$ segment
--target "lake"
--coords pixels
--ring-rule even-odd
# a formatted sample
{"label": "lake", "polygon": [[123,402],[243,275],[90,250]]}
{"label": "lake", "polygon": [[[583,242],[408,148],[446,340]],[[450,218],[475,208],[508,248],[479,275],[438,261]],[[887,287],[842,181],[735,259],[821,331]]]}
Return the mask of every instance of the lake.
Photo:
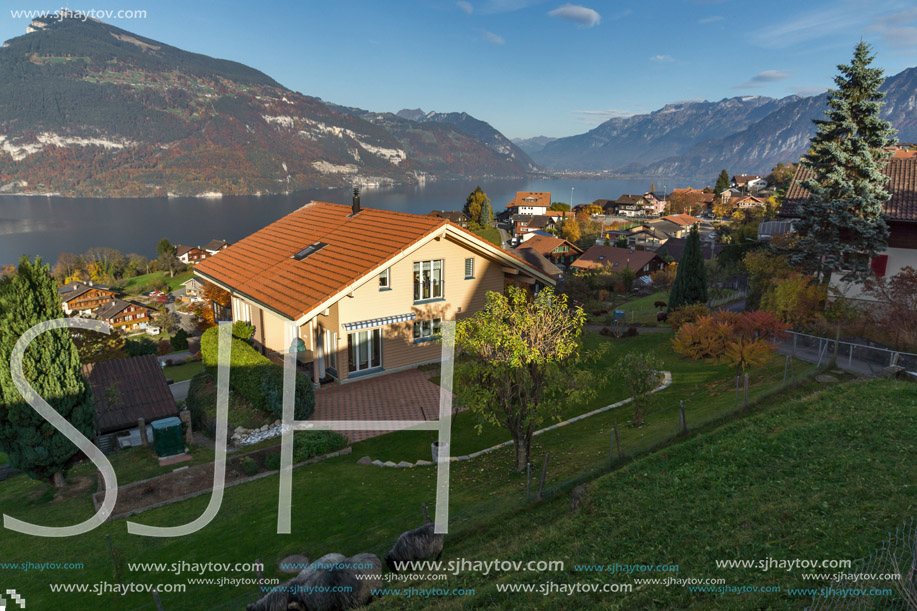
{"label": "lake", "polygon": [[[174,244],[202,245],[214,238],[235,242],[312,200],[350,204],[352,196],[348,189],[324,189],[299,192],[287,195],[224,197],[220,199],[186,198],[75,198],[32,196],[0,196],[0,265],[16,262],[22,254],[39,255],[53,265],[61,252],[82,253],[92,247],[112,247],[124,253],[136,253],[150,257],[155,255],[157,242],[165,236]],[[495,212],[501,211],[514,197],[516,191],[551,191],[553,201],[570,202],[572,187],[574,203],[592,202],[596,199],[615,199],[626,193],[643,193],[650,189],[651,181],[643,179],[576,180],[505,179],[433,181],[426,184],[364,190],[360,197],[362,206],[423,214],[436,210],[460,210],[466,197],[479,184],[491,199]],[[687,185],[670,180],[673,184],[655,183],[659,190]]]}

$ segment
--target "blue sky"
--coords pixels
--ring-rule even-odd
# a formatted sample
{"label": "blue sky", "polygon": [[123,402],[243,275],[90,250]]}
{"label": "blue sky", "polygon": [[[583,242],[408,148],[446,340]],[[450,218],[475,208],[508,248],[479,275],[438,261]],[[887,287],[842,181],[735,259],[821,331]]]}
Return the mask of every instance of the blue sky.
{"label": "blue sky", "polygon": [[[890,75],[917,64],[917,9],[912,1],[835,0],[751,2],[747,0],[658,0],[572,3],[532,0],[357,0],[277,2],[138,0],[73,0],[68,8],[83,10],[147,10],[144,20],[110,19],[116,26],[192,51],[239,61],[260,69],[292,89],[336,103],[379,111],[419,107],[426,111],[464,111],[490,123],[509,137],[565,136],[584,132],[611,116],[649,112],[669,102],[692,99],[716,100],[739,95],[810,95],[827,89],[838,63],[848,61],[860,37],[874,46],[878,64]],[[0,13],[0,39],[22,35],[28,20]],[[4,9],[56,9],[55,4],[29,0],[5,0]]]}

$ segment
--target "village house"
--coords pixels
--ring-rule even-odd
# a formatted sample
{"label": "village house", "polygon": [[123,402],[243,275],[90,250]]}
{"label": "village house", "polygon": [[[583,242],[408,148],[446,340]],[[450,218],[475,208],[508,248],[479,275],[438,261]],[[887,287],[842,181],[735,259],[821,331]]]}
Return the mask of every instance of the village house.
{"label": "village house", "polygon": [[98,319],[109,324],[113,327],[124,332],[139,330],[147,327],[155,311],[150,307],[116,298],[110,300],[98,309],[95,314]]}
{"label": "village house", "polygon": [[754,192],[765,188],[768,184],[766,180],[757,175],[747,175],[742,174],[732,176],[731,181],[731,186],[744,192]]}
{"label": "village house", "polygon": [[115,293],[106,287],[95,285],[91,282],[87,283],[77,282],[70,282],[58,288],[58,293],[61,299],[64,313],[68,316],[78,315],[83,316],[88,316],[95,310],[115,297]]}
{"label": "village house", "polygon": [[82,367],[82,374],[91,386],[95,410],[95,425],[97,445],[106,452],[125,447],[141,444],[139,424],[143,424],[150,442],[148,425],[157,420],[176,416],[179,412],[158,360],[154,355],[139,356],[87,364]]}
{"label": "village house", "polygon": [[[686,231],[690,230],[691,228],[700,224],[702,219],[686,214],[674,214],[664,216],[659,220],[667,221],[681,227]],[[681,236],[672,236],[676,238]]]}
{"label": "village house", "polygon": [[517,250],[528,249],[532,249],[544,256],[557,266],[568,266],[583,253],[582,249],[562,238],[538,234],[535,234],[520,244]]}
{"label": "village house", "polygon": [[176,256],[183,264],[195,264],[204,259],[208,256],[208,252],[198,247],[183,245],[175,245],[175,252]]}
{"label": "village house", "polygon": [[254,326],[253,345],[274,359],[296,345],[299,364],[317,382],[329,375],[339,382],[411,368],[440,360],[441,348],[435,341],[443,322],[462,319],[482,309],[488,291],[502,292],[508,284],[536,291],[555,284],[555,280],[518,257],[441,218],[361,207],[357,196],[351,206],[314,201],[245,238],[195,267],[194,274],[230,292],[233,321],[245,321]]}
{"label": "village house", "polygon": [[636,272],[637,277],[648,275],[665,268],[666,263],[658,254],[650,250],[638,250],[631,248],[619,248],[612,246],[595,245],[586,250],[578,259],[571,264],[571,268],[582,270],[592,270],[603,269],[614,272],[627,268]]}
{"label": "village house", "polygon": [[197,299],[202,297],[203,295],[204,284],[197,277],[193,277],[182,283],[181,286],[184,287],[186,296],[192,299]]}
{"label": "village house", "polygon": [[740,198],[736,201],[734,207],[739,209],[762,208],[766,207],[766,202],[758,197],[749,195]]}
{"label": "village house", "polygon": [[551,204],[551,196],[550,192],[517,192],[514,200],[505,207],[510,214],[537,215],[544,215]]}
{"label": "village house", "polygon": [[208,256],[212,256],[225,249],[231,244],[227,241],[214,239],[207,243],[202,249],[206,252]]}
{"label": "village house", "polygon": [[548,215],[539,215],[535,216],[523,215],[514,215],[510,218],[513,222],[514,235],[518,236],[537,231],[548,231],[556,229],[556,222],[555,217]]}
{"label": "village house", "polygon": [[469,224],[469,217],[460,211],[444,211],[442,210],[438,211],[434,210],[429,213],[429,216],[432,216],[445,219],[463,228],[467,229]]}
{"label": "village house", "polygon": [[[917,157],[891,158],[882,170],[890,178],[885,187],[891,197],[883,206],[889,231],[888,248],[882,253],[873,258],[871,264],[872,272],[881,277],[892,277],[907,266],[917,269]],[[801,182],[814,176],[810,170],[800,165],[788,190],[779,214],[785,219],[798,218],[799,205],[808,197],[808,192],[801,186]],[[832,278],[832,285],[842,291],[847,298],[871,301],[870,297],[863,293],[863,286],[858,284],[844,285]]]}

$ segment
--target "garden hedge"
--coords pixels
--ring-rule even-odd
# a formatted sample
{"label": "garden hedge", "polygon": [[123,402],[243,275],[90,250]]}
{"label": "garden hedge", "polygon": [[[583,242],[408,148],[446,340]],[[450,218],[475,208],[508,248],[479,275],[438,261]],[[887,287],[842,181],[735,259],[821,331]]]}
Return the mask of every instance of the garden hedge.
{"label": "garden hedge", "polygon": [[[248,342],[252,328],[248,323],[238,322],[233,324],[233,335],[231,345],[229,385],[252,405],[276,418],[282,418],[282,401],[283,367],[272,362],[253,348]],[[296,376],[294,417],[298,420],[306,420],[314,414],[315,396],[311,378],[298,371]],[[205,331],[201,339],[201,352],[204,365],[213,379],[217,380],[218,344],[218,327],[213,327]]]}

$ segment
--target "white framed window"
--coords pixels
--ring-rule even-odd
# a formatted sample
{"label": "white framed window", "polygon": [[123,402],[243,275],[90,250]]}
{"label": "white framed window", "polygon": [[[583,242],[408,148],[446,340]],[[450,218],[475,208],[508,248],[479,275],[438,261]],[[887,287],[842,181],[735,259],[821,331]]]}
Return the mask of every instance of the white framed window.
{"label": "white framed window", "polygon": [[420,340],[438,337],[441,333],[442,318],[436,318],[429,320],[418,320],[413,323],[413,336],[415,341]]}
{"label": "white framed window", "polygon": [[391,288],[391,279],[390,268],[388,268],[379,274],[379,289],[382,290]]}
{"label": "white framed window", "polygon": [[475,262],[473,257],[465,258],[465,279],[474,279],[474,264]]}
{"label": "white framed window", "polygon": [[432,299],[439,299],[443,298],[443,260],[426,261],[414,262],[413,266],[414,286],[414,300],[418,301]]}

